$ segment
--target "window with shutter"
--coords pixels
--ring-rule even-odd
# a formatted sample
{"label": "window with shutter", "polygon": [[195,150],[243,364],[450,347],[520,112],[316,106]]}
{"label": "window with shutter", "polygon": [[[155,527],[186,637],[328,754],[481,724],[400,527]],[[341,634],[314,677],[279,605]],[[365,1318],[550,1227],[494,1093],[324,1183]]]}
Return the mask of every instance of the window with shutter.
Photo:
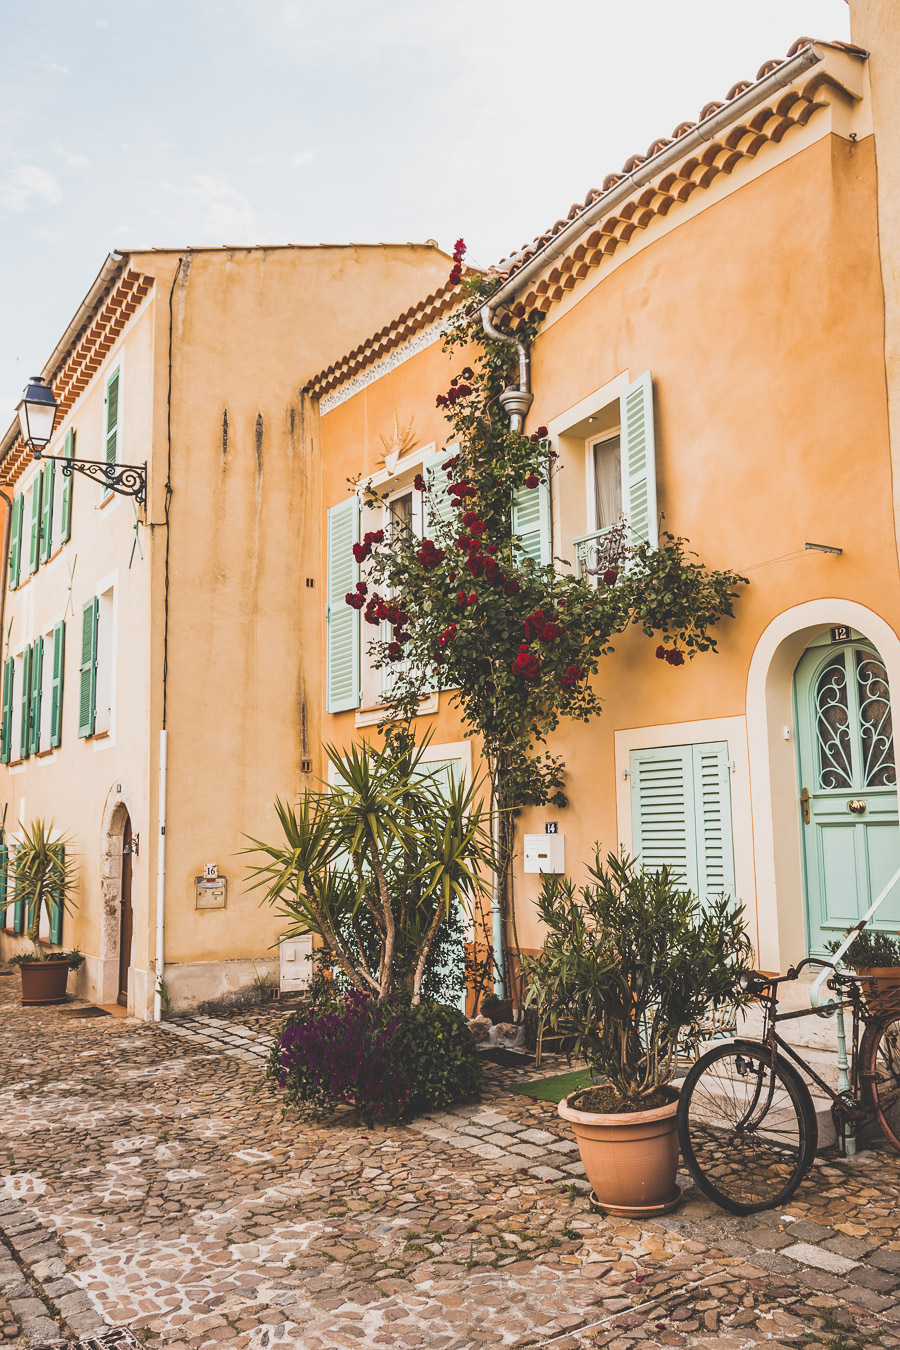
{"label": "window with shutter", "polygon": [[30,646],[25,648],[22,654],[22,681],[20,715],[20,729],[19,758],[26,759],[30,753],[31,677],[32,648]]}
{"label": "window with shutter", "polygon": [[13,699],[15,664],[14,658],[8,657],[4,663],[2,702],[2,719],[0,719],[0,759],[4,763],[9,764],[11,757],[11,752],[13,721]]}
{"label": "window with shutter", "polygon": [[113,464],[117,462],[120,394],[120,371],[116,370],[108,379],[106,389],[106,431],[105,456],[107,464]]}
{"label": "window with shutter", "polygon": [[9,589],[16,589],[20,583],[22,538],[24,513],[24,494],[19,494],[13,501],[9,558]]}
{"label": "window with shutter", "polygon": [[55,477],[55,461],[49,460],[44,465],[41,476],[42,480],[42,499],[40,537],[40,560],[43,564],[48,561],[52,550],[53,528],[53,512]]}
{"label": "window with shutter", "polygon": [[29,753],[36,754],[41,750],[41,714],[44,646],[43,637],[38,637],[32,647],[31,673],[30,741],[29,746]]}
{"label": "window with shutter", "polygon": [[[74,475],[68,476],[62,475],[62,481],[59,537],[60,544],[66,543],[71,538],[72,506],[72,497],[74,481]],[[73,458],[75,451],[75,429],[70,428],[66,436],[63,449],[63,455],[67,458]]]}
{"label": "window with shutter", "polygon": [[531,558],[536,564],[545,565],[552,561],[551,513],[549,485],[543,476],[537,488],[520,487],[514,492],[512,510],[512,530],[516,540],[516,554],[518,559]]}
{"label": "window with shutter", "polygon": [[[15,934],[22,935],[25,931],[25,900],[14,900],[12,907],[12,929]],[[16,847],[14,843],[9,849],[8,864],[10,877],[8,884],[10,895],[10,899],[14,899],[15,893],[15,863]]]}
{"label": "window with shutter", "polygon": [[648,370],[620,396],[622,475],[622,491],[624,513],[632,534],[656,547],[658,543],[658,526],[652,374]]}
{"label": "window with shutter", "polygon": [[453,443],[440,452],[429,455],[423,461],[424,476],[426,484],[424,519],[427,534],[439,525],[453,520],[453,509],[452,500],[447,491],[450,483],[455,481],[452,471],[442,467],[459,452],[459,443]]}
{"label": "window with shutter", "polygon": [[96,706],[97,646],[99,601],[95,596],[83,606],[82,649],[80,670],[79,737],[88,737],[94,734]]}
{"label": "window with shutter", "polygon": [[359,520],[359,500],[355,496],[327,510],[326,648],[326,699],[328,713],[357,708],[360,698],[360,613],[345,602],[346,593],[353,591],[359,579],[359,566],[353,555],[353,544],[358,542]]}
{"label": "window with shutter", "polygon": [[705,901],[723,894],[734,895],[735,886],[728,749],[725,741],[631,752],[631,769],[633,849],[647,868],[657,869],[667,864],[678,876],[681,883]]}
{"label": "window with shutter", "polygon": [[32,487],[31,498],[30,544],[29,555],[29,572],[32,574],[36,572],[39,564],[40,556],[41,521],[41,500],[42,478],[40,473],[35,479]]}
{"label": "window with shutter", "polygon": [[65,635],[65,624],[63,620],[53,629],[53,644],[51,698],[50,731],[49,743],[52,749],[58,747],[61,743],[62,712],[64,673]]}

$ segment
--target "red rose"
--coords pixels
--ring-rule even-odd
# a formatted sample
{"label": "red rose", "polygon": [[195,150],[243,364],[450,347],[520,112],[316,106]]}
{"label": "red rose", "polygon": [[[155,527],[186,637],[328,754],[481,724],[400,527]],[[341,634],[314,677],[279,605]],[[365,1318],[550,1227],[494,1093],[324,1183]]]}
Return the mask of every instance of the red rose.
{"label": "red rose", "polygon": [[356,583],[356,590],[362,595],[366,595],[368,588],[366,582],[362,581]]}
{"label": "red rose", "polygon": [[539,484],[539,477],[533,474],[529,474],[525,480],[525,486],[530,489],[538,488]]}
{"label": "red rose", "polygon": [[443,394],[438,394],[435,401],[437,407],[441,407],[447,404],[447,397]]}
{"label": "red rose", "polygon": [[465,367],[462,372],[462,378],[465,380],[472,380],[474,377],[474,371],[469,367]]}
{"label": "red rose", "polygon": [[460,262],[456,262],[449,273],[448,284],[455,285],[460,283],[462,275]]}
{"label": "red rose", "polygon": [[562,631],[561,626],[555,622],[547,622],[538,634],[540,641],[547,643],[552,642],[561,635]]}
{"label": "red rose", "polygon": [[364,603],[364,597],[358,593],[350,592],[345,595],[345,602],[350,606],[357,610],[361,609]]}
{"label": "red rose", "polygon": [[536,434],[540,440],[548,436],[548,428],[545,426],[540,426],[537,430]]}
{"label": "red rose", "polygon": [[458,608],[464,608],[467,602],[467,598],[464,591],[459,591],[456,596],[456,604]]}
{"label": "red rose", "polygon": [[608,586],[612,586],[616,581],[618,576],[618,572],[614,567],[606,570],[603,574],[602,581]]}
{"label": "red rose", "polygon": [[578,664],[572,664],[567,667],[565,672],[560,678],[560,682],[563,687],[570,687],[584,677],[584,671]]}
{"label": "red rose", "polygon": [[507,583],[506,588],[506,594],[511,597],[516,595],[521,590],[520,585],[517,581],[513,580]]}
{"label": "red rose", "polygon": [[357,543],[353,545],[353,555],[357,563],[362,563],[368,557],[370,550],[368,544]]}
{"label": "red rose", "polygon": [[460,237],[456,242],[454,248],[454,258],[457,255],[463,256],[466,251],[466,245],[464,239]]}
{"label": "red rose", "polygon": [[427,486],[425,480],[422,475],[417,473],[414,478],[413,483],[414,488],[418,491],[423,492],[427,490]]}
{"label": "red rose", "polygon": [[468,597],[468,604],[471,606],[477,604],[478,597],[476,593],[471,593]]}
{"label": "red rose", "polygon": [[485,532],[486,526],[484,521],[476,519],[470,526],[472,536],[481,536]]}
{"label": "red rose", "polygon": [[398,660],[402,659],[402,648],[399,642],[393,640],[388,646],[387,653],[390,660]]}
{"label": "red rose", "polygon": [[667,650],[664,646],[660,644],[657,648],[655,654],[656,658],[662,660],[666,659],[667,654]]}

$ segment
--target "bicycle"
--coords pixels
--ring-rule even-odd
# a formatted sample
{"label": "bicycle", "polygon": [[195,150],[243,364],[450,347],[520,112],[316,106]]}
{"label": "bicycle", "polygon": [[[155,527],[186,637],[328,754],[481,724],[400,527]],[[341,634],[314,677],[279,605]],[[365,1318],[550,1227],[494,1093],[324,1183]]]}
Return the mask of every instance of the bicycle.
{"label": "bicycle", "polygon": [[[677,1119],[678,1136],[683,1158],[701,1192],[735,1214],[748,1214],[783,1204],[792,1196],[812,1164],[818,1141],[818,1127],[810,1091],[795,1064],[829,1097],[841,1148],[865,1121],[876,1120],[889,1143],[900,1152],[900,989],[884,995],[859,976],[836,970],[832,962],[808,958],[775,979],[752,971],[742,976],[742,988],[765,1003],[762,1040],[738,1039],[709,1049],[689,1070],[681,1090]],[[839,1008],[852,1008],[852,1053],[849,1068],[849,1090],[835,1091],[776,1031],[777,1024],[800,1017],[829,1015]],[[824,1007],[778,1013],[778,986],[797,977],[807,964],[832,968],[827,985],[838,996]]]}

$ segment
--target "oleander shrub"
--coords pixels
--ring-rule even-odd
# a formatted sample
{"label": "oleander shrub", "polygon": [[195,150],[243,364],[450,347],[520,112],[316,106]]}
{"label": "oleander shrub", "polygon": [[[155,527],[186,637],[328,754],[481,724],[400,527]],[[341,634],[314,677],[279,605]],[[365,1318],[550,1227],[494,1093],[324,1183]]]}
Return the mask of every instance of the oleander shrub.
{"label": "oleander shrub", "polygon": [[381,1001],[361,990],[323,991],[320,983],[316,998],[290,1015],[274,1043],[267,1065],[268,1078],[282,1090],[287,1104],[310,1108],[314,1113],[325,1114],[342,1105],[352,1106],[363,1121],[407,1119],[420,1112],[445,1107],[456,1101],[479,1094],[481,1064],[461,1011],[425,1000],[413,1005],[408,995],[396,993]]}

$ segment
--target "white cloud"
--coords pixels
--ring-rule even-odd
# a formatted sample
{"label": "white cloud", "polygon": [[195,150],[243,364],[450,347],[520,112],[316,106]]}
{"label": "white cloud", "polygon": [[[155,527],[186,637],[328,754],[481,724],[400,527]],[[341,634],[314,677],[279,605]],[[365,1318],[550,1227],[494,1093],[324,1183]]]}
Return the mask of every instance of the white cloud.
{"label": "white cloud", "polygon": [[306,150],[292,155],[290,162],[291,166],[298,167],[305,165],[315,159],[316,152],[311,150]]}
{"label": "white cloud", "polygon": [[62,191],[55,177],[46,170],[34,165],[19,165],[10,172],[5,182],[0,183],[0,207],[16,213],[21,213],[30,209],[33,204],[56,205],[62,197]]}
{"label": "white cloud", "polygon": [[71,151],[61,146],[55,146],[52,151],[59,156],[70,168],[83,168],[88,166],[91,162],[88,157],[78,152]]}
{"label": "white cloud", "polygon": [[52,73],[62,74],[66,75],[70,74],[70,68],[53,62],[45,63],[44,69]]}
{"label": "white cloud", "polygon": [[95,26],[102,29],[110,26],[110,21],[107,19],[99,19],[95,21]]}

